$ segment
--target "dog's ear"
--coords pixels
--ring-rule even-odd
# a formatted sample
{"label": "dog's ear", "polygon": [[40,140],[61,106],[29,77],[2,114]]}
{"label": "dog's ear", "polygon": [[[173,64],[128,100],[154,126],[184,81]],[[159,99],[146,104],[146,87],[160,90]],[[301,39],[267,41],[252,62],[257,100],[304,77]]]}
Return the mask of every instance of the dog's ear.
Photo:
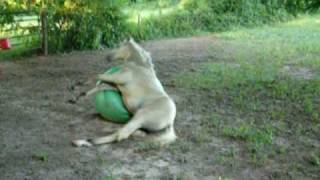
{"label": "dog's ear", "polygon": [[145,56],[143,48],[141,47],[131,38],[128,42],[127,45],[130,51],[130,59],[135,60],[141,61],[142,62],[146,62],[146,56]]}
{"label": "dog's ear", "polygon": [[152,62],[150,53],[143,49],[140,45],[135,42],[133,38],[130,38],[130,39],[127,44],[130,50],[130,59],[134,60],[139,63],[141,64],[141,63],[146,66],[150,66],[153,67],[153,63]]}
{"label": "dog's ear", "polygon": [[129,58],[131,54],[130,50],[127,45],[123,45],[121,46],[117,49],[113,50],[107,54],[107,60],[110,61],[121,59],[119,60],[125,60]]}
{"label": "dog's ear", "polygon": [[136,55],[136,48],[133,48],[132,45],[133,43],[136,44],[132,37],[127,37],[129,38],[125,39],[123,43],[121,43],[120,47],[109,54],[108,59],[117,59],[126,60],[131,57]]}
{"label": "dog's ear", "polygon": [[150,53],[149,53],[143,49],[140,45],[136,43],[132,37],[128,37],[130,38],[126,41],[124,41],[122,45],[117,49],[113,50],[109,53],[107,55],[107,60],[110,61],[119,59],[122,60],[126,60],[128,59],[137,62],[137,63],[145,66],[149,66],[153,67],[153,65],[151,59]]}

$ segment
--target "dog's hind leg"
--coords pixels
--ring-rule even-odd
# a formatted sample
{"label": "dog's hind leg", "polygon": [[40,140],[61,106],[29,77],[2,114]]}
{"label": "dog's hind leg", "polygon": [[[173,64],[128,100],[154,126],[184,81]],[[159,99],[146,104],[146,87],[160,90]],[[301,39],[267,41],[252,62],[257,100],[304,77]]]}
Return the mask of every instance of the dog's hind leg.
{"label": "dog's hind leg", "polygon": [[115,137],[117,137],[117,133],[113,133],[113,134],[106,136],[101,137],[87,140],[94,145],[104,144],[109,143],[115,142],[117,138]]}
{"label": "dog's hind leg", "polygon": [[173,125],[171,125],[164,131],[166,132],[162,132],[158,134],[157,133],[153,135],[151,134],[149,141],[153,142],[151,143],[159,144],[161,146],[169,144],[173,142],[177,139],[177,137],[175,133]]}
{"label": "dog's hind leg", "polygon": [[130,121],[123,127],[116,132],[110,135],[102,137],[95,138],[89,141],[93,144],[96,145],[102,144],[109,143],[111,143],[116,141],[120,141],[126,139],[136,131],[141,128],[143,123],[144,123],[144,115],[143,110],[139,111],[138,111]]}

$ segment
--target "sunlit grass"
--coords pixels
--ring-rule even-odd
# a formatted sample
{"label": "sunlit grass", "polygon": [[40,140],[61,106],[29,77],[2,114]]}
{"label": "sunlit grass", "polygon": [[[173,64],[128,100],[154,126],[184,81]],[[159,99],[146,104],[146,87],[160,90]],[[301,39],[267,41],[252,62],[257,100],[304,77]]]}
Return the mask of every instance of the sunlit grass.
{"label": "sunlit grass", "polygon": [[320,25],[318,21],[320,20],[320,15],[315,15],[313,16],[303,16],[293,21],[286,23],[273,26],[266,26],[258,28],[252,29],[244,29],[238,30],[222,33],[217,34],[218,37],[232,41],[235,43],[245,43],[249,46],[256,47],[254,51],[258,51],[260,55],[263,54],[268,54],[269,60],[277,63],[295,65],[304,65],[307,67],[320,68],[319,64],[320,58]]}

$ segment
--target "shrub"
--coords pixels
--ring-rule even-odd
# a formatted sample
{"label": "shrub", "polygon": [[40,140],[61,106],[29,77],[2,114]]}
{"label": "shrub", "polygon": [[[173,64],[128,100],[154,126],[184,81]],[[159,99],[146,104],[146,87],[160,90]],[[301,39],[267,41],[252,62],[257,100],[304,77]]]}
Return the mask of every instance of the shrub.
{"label": "shrub", "polygon": [[119,8],[120,4],[118,3],[113,3],[109,1],[102,1],[99,3],[92,3],[85,1],[77,1],[78,3],[69,4],[65,2],[54,7],[50,7],[48,12],[49,46],[50,51],[66,51],[75,49],[79,50],[88,49],[97,49],[103,44],[109,46],[111,46],[118,42],[122,38],[126,31],[125,18]]}
{"label": "shrub", "polygon": [[5,4],[0,4],[0,29],[3,25],[14,22],[14,18],[12,13],[8,7],[7,4],[3,3]]}
{"label": "shrub", "polygon": [[202,31],[214,32],[227,30],[233,27],[240,26],[254,26],[272,22],[281,21],[288,19],[289,15],[279,3],[278,0],[265,1],[261,0],[217,0],[213,1],[209,0],[182,0],[180,3],[180,9],[166,15],[156,16],[142,20],[137,26],[132,28],[131,31],[134,37],[138,39],[148,39],[166,37],[173,37],[191,35],[197,32]]}
{"label": "shrub", "polygon": [[141,21],[141,23],[137,25],[132,24],[131,27],[131,34],[135,39],[139,39],[141,40],[158,38],[169,37],[173,37],[184,36],[188,35],[193,34],[194,30],[194,23],[195,22],[190,19],[190,13],[188,12],[181,12],[179,11],[172,14],[164,15],[163,14],[160,18],[155,16],[149,18]]}

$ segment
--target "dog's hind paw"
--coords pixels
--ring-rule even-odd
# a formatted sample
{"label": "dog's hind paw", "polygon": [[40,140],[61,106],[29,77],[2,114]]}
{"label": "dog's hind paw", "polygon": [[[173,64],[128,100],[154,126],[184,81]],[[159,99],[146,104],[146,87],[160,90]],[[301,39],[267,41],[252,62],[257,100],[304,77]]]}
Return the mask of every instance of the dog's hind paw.
{"label": "dog's hind paw", "polygon": [[120,129],[116,134],[116,140],[119,142],[123,140],[128,138],[130,135],[128,132],[122,129]]}
{"label": "dog's hind paw", "polygon": [[116,138],[115,134],[112,134],[112,135],[96,138],[86,140],[93,145],[99,145],[103,144],[110,143],[114,142],[116,140],[115,136]]}
{"label": "dog's hind paw", "polygon": [[73,140],[72,143],[74,146],[79,147],[85,146],[86,147],[91,147],[92,146],[92,142],[91,144],[88,140],[82,139],[78,140]]}

